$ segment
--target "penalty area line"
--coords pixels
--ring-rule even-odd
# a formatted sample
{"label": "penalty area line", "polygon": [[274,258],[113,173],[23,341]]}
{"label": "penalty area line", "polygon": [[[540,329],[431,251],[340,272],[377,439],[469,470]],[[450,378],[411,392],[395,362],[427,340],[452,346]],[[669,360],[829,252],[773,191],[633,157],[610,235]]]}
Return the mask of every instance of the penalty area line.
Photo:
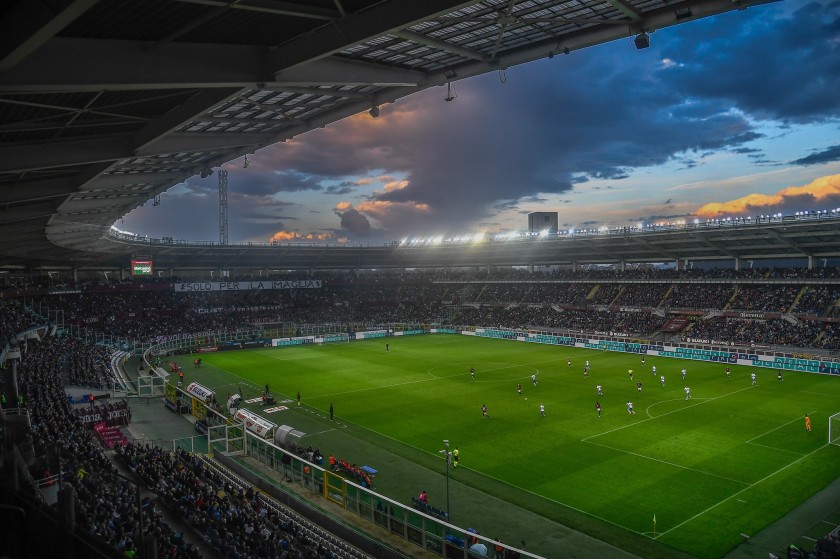
{"label": "penalty area line", "polygon": [[829,442],[806,454],[795,460],[742,489],[700,512],[659,534],[656,539],[669,533],[677,529],[712,510],[724,503],[738,496],[752,488],[794,465],[809,457],[815,453],[829,446]]}

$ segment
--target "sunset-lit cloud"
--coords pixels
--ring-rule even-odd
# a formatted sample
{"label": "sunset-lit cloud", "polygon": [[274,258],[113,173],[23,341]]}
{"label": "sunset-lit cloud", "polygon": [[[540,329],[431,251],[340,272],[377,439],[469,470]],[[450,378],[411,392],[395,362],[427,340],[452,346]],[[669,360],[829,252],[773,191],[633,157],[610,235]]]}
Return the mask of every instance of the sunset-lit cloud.
{"label": "sunset-lit cloud", "polygon": [[331,233],[314,233],[302,234],[298,232],[290,231],[277,231],[269,240],[269,242],[282,242],[305,241],[325,241],[333,239],[334,235]]}
{"label": "sunset-lit cloud", "polygon": [[765,194],[753,193],[729,201],[709,203],[702,206],[696,212],[697,217],[707,217],[752,215],[756,213],[774,213],[780,210],[793,211],[823,209],[840,207],[840,175],[831,175],[817,179],[806,185],[788,187],[772,194]]}

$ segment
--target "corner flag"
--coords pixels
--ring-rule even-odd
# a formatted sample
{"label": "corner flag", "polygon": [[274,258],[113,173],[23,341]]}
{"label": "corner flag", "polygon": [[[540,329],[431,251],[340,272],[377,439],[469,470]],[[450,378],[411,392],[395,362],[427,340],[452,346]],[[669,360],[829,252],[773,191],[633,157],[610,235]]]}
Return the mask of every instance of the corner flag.
{"label": "corner flag", "polygon": [[656,536],[656,517],[654,512],[653,521],[653,529],[654,539]]}

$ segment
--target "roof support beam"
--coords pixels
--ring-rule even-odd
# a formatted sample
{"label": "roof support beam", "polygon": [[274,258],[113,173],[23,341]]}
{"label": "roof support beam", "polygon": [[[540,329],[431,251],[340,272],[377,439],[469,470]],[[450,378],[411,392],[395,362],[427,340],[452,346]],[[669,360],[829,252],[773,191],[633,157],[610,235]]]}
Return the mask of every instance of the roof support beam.
{"label": "roof support beam", "polygon": [[59,32],[96,4],[99,0],[66,0],[48,3],[41,0],[19,0],[9,13],[5,14],[0,27],[0,73],[8,71],[51,39]]}
{"label": "roof support beam", "polygon": [[410,30],[399,30],[394,33],[396,36],[412,42],[425,45],[458,55],[468,59],[479,61],[487,61],[488,57],[481,52],[459,46],[446,41],[427,36]]}
{"label": "roof support beam", "polygon": [[212,88],[283,89],[284,85],[295,87],[380,85],[410,86],[425,82],[425,73],[349,59],[332,59],[317,61],[279,75],[272,71],[272,54],[257,46],[171,43],[149,50],[143,42],[130,41],[54,38],[18,66],[0,75],[0,92],[33,91],[112,91],[162,89],[208,89]]}
{"label": "roof support beam", "polygon": [[608,3],[612,5],[632,20],[636,22],[642,21],[643,17],[641,12],[631,5],[624,0],[607,0]]}
{"label": "roof support beam", "polygon": [[265,13],[276,15],[288,16],[319,20],[330,21],[338,19],[341,15],[338,11],[295,3],[273,0],[239,0],[235,2],[228,0],[177,0],[182,2],[222,8]]}
{"label": "roof support beam", "polygon": [[[101,137],[71,140],[32,145],[9,145],[0,147],[0,172],[21,172],[31,170],[109,162],[140,157],[150,157],[181,152],[210,152],[243,147],[261,147],[276,140],[274,134],[181,134],[175,133],[148,142],[141,148],[135,148],[127,137]],[[179,163],[185,166],[193,166],[197,164],[186,160]]]}
{"label": "roof support beam", "polygon": [[282,71],[326,57],[364,41],[390,33],[438,16],[446,14],[474,3],[457,0],[402,0],[381,3],[358,14],[352,14],[335,21],[332,25],[324,26],[312,32],[279,45],[274,49],[272,71]]}

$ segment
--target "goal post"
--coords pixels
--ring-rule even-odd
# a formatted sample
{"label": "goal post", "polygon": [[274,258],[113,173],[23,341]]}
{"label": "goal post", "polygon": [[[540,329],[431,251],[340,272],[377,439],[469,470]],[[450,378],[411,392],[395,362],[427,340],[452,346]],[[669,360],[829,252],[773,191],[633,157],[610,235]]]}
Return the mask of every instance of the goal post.
{"label": "goal post", "polygon": [[840,413],[837,413],[829,417],[828,436],[828,443],[831,444],[840,446]]}

